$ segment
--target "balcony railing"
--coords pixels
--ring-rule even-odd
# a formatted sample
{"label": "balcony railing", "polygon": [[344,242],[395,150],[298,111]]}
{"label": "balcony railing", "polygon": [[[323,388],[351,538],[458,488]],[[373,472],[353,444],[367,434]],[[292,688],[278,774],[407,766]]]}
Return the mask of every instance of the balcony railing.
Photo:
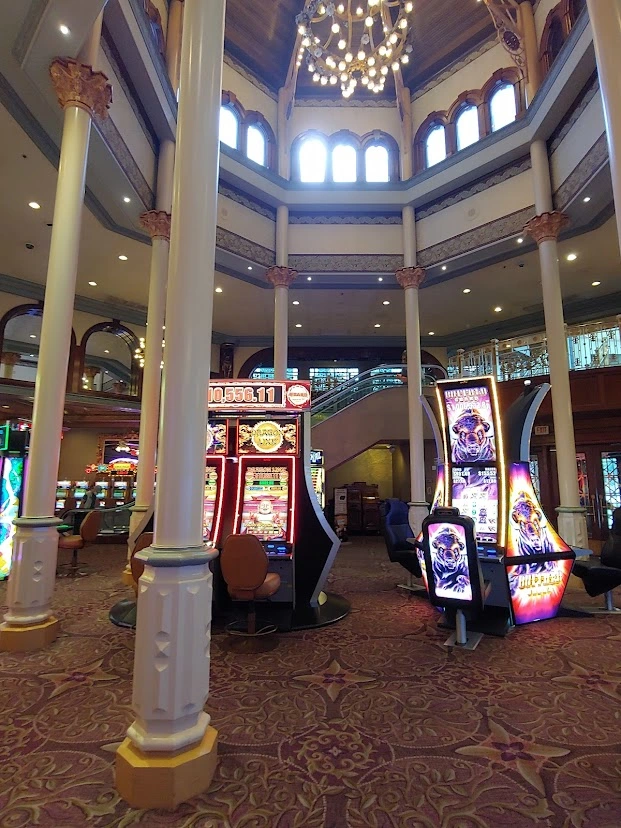
{"label": "balcony railing", "polygon": [[[544,332],[528,336],[505,340],[493,340],[487,345],[471,350],[459,350],[449,358],[448,369],[449,377],[470,377],[493,375],[500,381],[523,379],[549,374],[547,342]],[[569,368],[573,371],[600,368],[621,365],[621,316],[577,325],[566,326],[566,338],[568,353]]]}

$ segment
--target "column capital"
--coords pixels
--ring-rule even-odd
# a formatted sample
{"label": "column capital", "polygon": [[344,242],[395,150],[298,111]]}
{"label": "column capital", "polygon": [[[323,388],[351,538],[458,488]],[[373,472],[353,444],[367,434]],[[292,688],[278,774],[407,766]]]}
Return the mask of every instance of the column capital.
{"label": "column capital", "polygon": [[96,366],[85,366],[83,372],[84,375],[91,380],[92,380],[100,373],[102,369]]}
{"label": "column capital", "polygon": [[274,287],[289,287],[297,277],[297,271],[291,268],[284,266],[271,266],[266,273],[266,279]]}
{"label": "column capital", "polygon": [[403,289],[411,288],[412,287],[419,288],[425,278],[425,270],[421,267],[405,267],[397,270],[395,275],[398,282]]}
{"label": "column capital", "polygon": [[525,224],[524,231],[527,233],[535,240],[538,245],[546,241],[556,241],[560,233],[569,223],[569,216],[559,211],[553,211],[544,213],[535,216]]}
{"label": "column capital", "polygon": [[162,210],[151,210],[140,215],[140,224],[148,232],[152,239],[158,238],[170,241],[171,218],[171,214]]}
{"label": "column capital", "polygon": [[89,113],[92,117],[97,116],[102,119],[107,118],[107,113],[112,101],[112,87],[104,73],[99,71],[95,71],[89,66],[72,59],[62,58],[56,58],[51,63],[49,71],[60,106],[64,109],[69,106],[75,106],[83,109]]}
{"label": "column capital", "polygon": [[21,359],[21,354],[14,352],[9,352],[3,351],[0,355],[0,361],[2,364],[15,366]]}

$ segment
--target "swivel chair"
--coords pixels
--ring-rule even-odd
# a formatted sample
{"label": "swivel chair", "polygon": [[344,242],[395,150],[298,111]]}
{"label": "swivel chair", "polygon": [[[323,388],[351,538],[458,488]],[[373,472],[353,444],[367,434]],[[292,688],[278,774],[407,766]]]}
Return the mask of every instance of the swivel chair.
{"label": "swivel chair", "polygon": [[94,542],[99,534],[102,520],[101,513],[97,510],[92,510],[86,516],[81,523],[78,534],[64,535],[59,535],[58,549],[72,550],[72,559],[70,563],[59,565],[56,572],[59,577],[80,577],[91,574],[92,570],[90,566],[78,563],[78,551],[87,545]]}
{"label": "swivel chair", "polygon": [[226,631],[230,634],[254,638],[276,632],[277,627],[271,624],[257,629],[256,601],[269,599],[279,590],[281,581],[277,573],[268,573],[268,560],[265,550],[257,537],[247,534],[230,534],[226,540],[220,558],[220,565],[222,576],[227,585],[229,595],[234,602],[248,602],[247,622],[245,629],[241,629],[236,621],[227,626]]}
{"label": "swivel chair", "polygon": [[454,616],[455,632],[445,642],[445,646],[474,650],[482,638],[482,633],[472,633],[467,630],[467,617],[473,620],[482,614],[486,599],[491,591],[491,583],[484,581],[477,550],[474,521],[468,517],[460,515],[457,509],[438,508],[422,522],[423,536],[422,545],[427,576],[430,602],[437,607],[442,607],[447,621]]}
{"label": "swivel chair", "polygon": [[571,573],[582,579],[588,596],[595,597],[603,594],[605,598],[605,607],[596,609],[587,608],[587,612],[601,614],[613,614],[621,611],[614,607],[612,590],[621,585],[621,508],[613,510],[613,522],[610,534],[603,546],[601,551],[600,562],[589,560],[575,560]]}
{"label": "swivel chair", "polygon": [[[412,576],[420,579],[423,575],[421,567],[415,547],[407,539],[412,539],[412,532],[408,519],[408,504],[396,498],[387,498],[380,507],[380,516],[381,528],[390,561],[401,564]],[[412,592],[420,592],[427,593],[424,587],[410,583],[408,584],[400,584],[399,586]]]}
{"label": "swivel chair", "polygon": [[134,598],[123,598],[114,605],[109,612],[109,619],[117,626],[131,629],[135,629],[137,616],[137,605],[139,580],[143,573],[145,566],[144,562],[140,560],[136,557],[137,553],[151,545],[153,541],[153,532],[143,532],[137,539],[134,545],[130,559],[130,565],[132,576],[132,586],[134,593]]}

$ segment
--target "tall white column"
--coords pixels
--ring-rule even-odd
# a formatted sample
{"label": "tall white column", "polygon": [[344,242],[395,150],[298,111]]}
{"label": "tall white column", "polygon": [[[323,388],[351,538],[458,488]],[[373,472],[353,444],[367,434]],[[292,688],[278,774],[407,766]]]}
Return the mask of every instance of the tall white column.
{"label": "tall white column", "polygon": [[420,338],[419,289],[425,277],[425,271],[416,265],[416,250],[415,217],[413,206],[405,206],[402,211],[404,258],[404,268],[397,271],[396,277],[404,292],[406,331],[408,412],[409,447],[410,451],[410,502],[409,520],[412,530],[416,534],[420,533],[422,521],[428,514],[425,486],[424,435],[423,410],[421,401],[422,389],[422,367]]}
{"label": "tall white column", "polygon": [[621,246],[621,99],[619,93],[619,79],[621,75],[621,0],[587,0],[587,4],[593,35],[601,94],[603,103],[616,216],[619,242]]}
{"label": "tall white column", "polygon": [[51,603],[55,579],[58,537],[56,527],[59,521],[54,517],[55,497],[70,345],[91,120],[94,115],[104,118],[111,101],[111,88],[105,75],[73,60],[57,59],[51,64],[50,72],[60,104],[64,109],[64,121],[43,312],[23,516],[15,521],[17,527],[13,549],[13,566],[7,594],[8,611],[0,630],[0,649],[27,650],[44,646],[58,635],[58,621],[52,616]]}
{"label": "tall white column", "polygon": [[215,258],[219,142],[217,124],[220,105],[225,11],[225,0],[186,0],[185,6],[171,236],[169,283],[166,307],[166,356],[163,376],[154,544],[140,555],[146,566],[139,585],[132,705],[137,716],[116,756],[116,784],[121,796],[136,808],[172,808],[209,787],[215,768],[217,735],[204,711],[209,682],[212,577],[208,562],[216,553],[202,543],[208,381],[210,373],[214,276],[212,265]]}
{"label": "tall white column", "polygon": [[539,250],[543,301],[550,375],[560,505],[557,509],[559,533],[570,545],[586,547],[588,541],[585,511],[580,504],[576,462],[576,454],[568,359],[558,256],[558,235],[568,223],[568,217],[553,209],[550,174],[546,145],[544,141],[535,141],[531,147],[531,158],[537,215],[526,224],[525,229],[538,244]]}
{"label": "tall white column", "polygon": [[539,58],[539,49],[535,23],[533,6],[530,0],[523,0],[518,7],[518,16],[519,26],[522,32],[526,61],[527,76],[526,87],[526,98],[529,107],[541,84],[542,78],[541,66]]}
{"label": "tall white column", "polygon": [[285,380],[287,376],[288,352],[288,337],[289,287],[297,276],[297,272],[288,267],[288,231],[289,211],[286,205],[279,205],[277,209],[276,232],[276,267],[269,268],[266,274],[266,279],[274,286],[274,378],[280,380]]}

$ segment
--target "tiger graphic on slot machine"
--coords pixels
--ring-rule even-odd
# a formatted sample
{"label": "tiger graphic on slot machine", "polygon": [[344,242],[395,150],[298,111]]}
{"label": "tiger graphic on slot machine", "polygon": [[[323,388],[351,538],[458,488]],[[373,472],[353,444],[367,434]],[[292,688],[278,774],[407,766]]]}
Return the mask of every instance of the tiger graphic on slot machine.
{"label": "tiger graphic on slot machine", "polygon": [[452,461],[458,463],[487,462],[496,460],[495,449],[491,437],[488,433],[492,425],[485,418],[477,408],[469,408],[462,411],[452,427],[452,431],[457,436],[452,449]]}
{"label": "tiger graphic on slot machine", "polygon": [[449,590],[462,593],[470,583],[467,562],[466,548],[463,541],[452,527],[446,526],[437,533],[431,542],[431,546],[436,553],[432,556],[432,565],[436,589]]}

